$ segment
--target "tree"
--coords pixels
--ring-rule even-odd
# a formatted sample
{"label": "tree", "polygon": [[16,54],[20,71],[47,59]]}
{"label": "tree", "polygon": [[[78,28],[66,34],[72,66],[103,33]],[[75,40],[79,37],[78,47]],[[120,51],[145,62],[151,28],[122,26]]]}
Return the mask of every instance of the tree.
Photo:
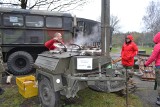
{"label": "tree", "polygon": [[69,11],[76,8],[80,6],[83,6],[86,2],[86,0],[3,0],[3,1],[1,0],[0,3],[2,5],[6,5],[6,3],[9,7],[9,5],[13,5],[16,6],[14,5],[21,7],[23,9],[40,9],[54,11],[52,10],[56,11],[60,11],[62,12]]}
{"label": "tree", "polygon": [[21,3],[21,7],[22,9],[26,9],[28,0],[19,0]]}
{"label": "tree", "polygon": [[118,33],[121,27],[120,28],[119,21],[120,21],[117,16],[115,16],[111,15],[110,18],[110,25],[114,30],[115,33]]}
{"label": "tree", "polygon": [[160,27],[160,11],[159,13],[160,9],[160,3],[158,0],[157,2],[153,1],[151,2],[150,2],[146,10],[146,14],[143,18],[143,19],[145,26],[146,30],[150,30],[148,31],[153,33],[153,35],[159,31]]}
{"label": "tree", "polygon": [[112,39],[112,43],[113,47],[121,47],[124,42],[124,39],[126,35],[123,33],[115,33],[114,35],[113,33]]}
{"label": "tree", "polygon": [[[120,28],[121,28],[119,24],[120,21],[117,16],[111,15],[110,18],[110,26],[114,29],[114,33],[119,33],[120,32]],[[100,17],[98,21],[102,20],[101,19]]]}
{"label": "tree", "polygon": [[146,46],[153,47],[154,45],[153,40],[152,42],[153,36],[152,38],[151,33],[145,32],[146,33],[132,32],[128,32],[126,33],[117,33],[113,34],[112,43],[114,47],[117,47],[122,46],[123,42],[124,44],[125,37],[129,34],[133,35],[134,41],[138,46]]}

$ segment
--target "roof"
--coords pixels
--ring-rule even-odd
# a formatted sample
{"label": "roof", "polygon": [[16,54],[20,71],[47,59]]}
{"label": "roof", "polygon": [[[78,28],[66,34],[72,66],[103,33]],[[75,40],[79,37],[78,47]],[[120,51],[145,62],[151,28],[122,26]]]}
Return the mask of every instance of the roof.
{"label": "roof", "polygon": [[57,12],[59,11],[53,11],[39,10],[35,10],[25,9],[11,8],[6,8],[2,7],[4,8],[0,7],[0,12],[4,12],[8,13],[12,12],[13,13],[17,13],[21,14],[19,13],[25,14],[29,14],[42,15],[49,15],[53,16],[51,15],[58,16],[62,16],[71,17],[71,14],[67,13]]}

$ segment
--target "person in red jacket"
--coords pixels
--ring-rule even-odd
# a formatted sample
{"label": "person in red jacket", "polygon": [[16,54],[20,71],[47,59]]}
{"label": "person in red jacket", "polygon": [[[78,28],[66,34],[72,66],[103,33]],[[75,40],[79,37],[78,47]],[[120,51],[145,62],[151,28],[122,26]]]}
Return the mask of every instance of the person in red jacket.
{"label": "person in red jacket", "polygon": [[125,39],[125,41],[122,47],[121,54],[122,61],[122,65],[125,67],[133,67],[134,63],[134,56],[136,56],[138,52],[138,47],[137,46],[133,41],[133,36],[132,35],[128,35]]}
{"label": "person in red jacket", "polygon": [[[126,81],[127,81],[132,84],[134,83],[132,79],[132,77],[134,73],[133,69],[134,63],[134,58],[137,54],[138,53],[138,49],[137,45],[133,42],[133,37],[132,35],[128,35],[125,39],[125,41],[123,45],[122,44],[121,56],[121,60],[122,64],[126,70]],[[129,69],[131,70],[128,70]]]}
{"label": "person in red jacket", "polygon": [[153,49],[152,53],[148,59],[145,63],[144,65],[145,67],[148,66],[153,62],[155,62],[155,66],[156,80],[155,78],[156,82],[155,80],[156,84],[155,85],[159,86],[157,87],[158,95],[157,99],[156,104],[160,106],[160,32],[159,32],[154,36],[153,41],[155,44],[154,48]]}
{"label": "person in red jacket", "polygon": [[60,47],[57,45],[59,43],[63,45],[64,45],[64,44],[61,33],[55,33],[53,38],[50,40],[44,43],[46,44],[44,44],[46,48],[47,47],[49,50],[53,50]]}

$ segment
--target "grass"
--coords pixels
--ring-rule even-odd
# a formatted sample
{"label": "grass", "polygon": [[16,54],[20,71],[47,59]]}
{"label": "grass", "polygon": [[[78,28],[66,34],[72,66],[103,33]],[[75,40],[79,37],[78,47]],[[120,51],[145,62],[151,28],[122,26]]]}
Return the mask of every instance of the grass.
{"label": "grass", "polygon": [[[82,103],[78,104],[79,105],[75,104],[66,106],[64,107],[125,107],[125,97],[120,96],[114,93],[107,93],[97,92],[92,90],[88,88],[87,89],[79,91],[78,95],[79,95],[82,100],[83,98]],[[129,97],[129,101],[130,107],[143,107],[142,104],[137,96],[133,95],[130,95]]]}
{"label": "grass", "polygon": [[[139,46],[139,48],[138,46],[139,50],[145,50],[147,55],[148,53],[150,55],[153,49],[152,47],[143,47]],[[113,46],[111,53],[120,53],[121,49],[121,47],[114,48]]]}
{"label": "grass", "polygon": [[120,53],[121,50],[120,47],[116,48],[113,47],[111,51],[111,53]]}
{"label": "grass", "polygon": [[20,95],[18,91],[18,87],[15,85],[6,85],[8,86],[4,85],[6,86],[3,85],[3,89],[6,91],[1,95],[0,96],[0,107],[39,107],[38,104],[35,104],[37,101],[35,97],[28,99],[26,99]]}
{"label": "grass", "polygon": [[139,45],[139,50],[145,50],[147,55],[148,53],[150,55],[152,52],[153,48],[151,47],[140,47]]}
{"label": "grass", "polygon": [[[87,89],[79,91],[78,94],[81,100],[80,99],[77,103],[68,105],[64,105],[64,107],[124,107],[125,105],[125,97],[123,97],[113,93],[107,93],[97,92],[92,90],[88,88]],[[16,85],[9,85],[5,87],[5,93],[2,95],[0,95],[0,107],[40,107],[40,106],[37,101],[38,97],[35,97],[27,99],[24,98],[19,94],[18,89]],[[130,95],[129,98],[129,100],[131,107],[142,107],[142,104],[137,96],[133,95]]]}
{"label": "grass", "polygon": [[13,86],[9,86],[5,87],[5,91],[4,94],[0,95],[0,107],[18,107],[19,104],[24,103],[22,102],[26,99],[22,99],[24,98],[18,93],[18,90],[14,84]]}

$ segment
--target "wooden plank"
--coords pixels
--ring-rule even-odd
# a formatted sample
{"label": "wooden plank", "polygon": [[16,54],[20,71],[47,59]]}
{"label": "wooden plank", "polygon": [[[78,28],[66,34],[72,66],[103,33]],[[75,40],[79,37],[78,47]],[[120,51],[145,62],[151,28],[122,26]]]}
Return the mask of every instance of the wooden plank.
{"label": "wooden plank", "polygon": [[143,73],[143,74],[141,78],[143,80],[155,80],[155,72],[154,68],[155,64],[154,62],[149,65],[148,67],[144,67],[144,65],[145,61],[150,57],[147,55],[138,55],[139,68],[139,72]]}

